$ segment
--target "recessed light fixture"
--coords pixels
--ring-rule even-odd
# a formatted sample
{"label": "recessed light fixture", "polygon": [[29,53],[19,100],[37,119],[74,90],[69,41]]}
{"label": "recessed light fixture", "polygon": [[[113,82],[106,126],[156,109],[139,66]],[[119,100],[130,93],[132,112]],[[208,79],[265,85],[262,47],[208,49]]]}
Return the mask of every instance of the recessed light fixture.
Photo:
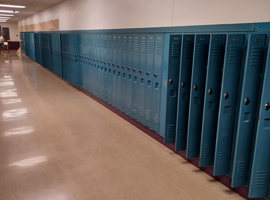
{"label": "recessed light fixture", "polygon": [[14,11],[10,10],[0,10],[0,13],[19,13],[19,11],[15,11],[14,9]]}
{"label": "recessed light fixture", "polygon": [[27,6],[15,5],[10,5],[4,4],[0,4],[0,7],[15,8],[24,8]]}
{"label": "recessed light fixture", "polygon": [[0,12],[0,16],[7,16],[10,17],[15,15],[7,14],[1,14]]}
{"label": "recessed light fixture", "polygon": [[9,19],[11,17],[6,17],[0,16],[0,19]]}

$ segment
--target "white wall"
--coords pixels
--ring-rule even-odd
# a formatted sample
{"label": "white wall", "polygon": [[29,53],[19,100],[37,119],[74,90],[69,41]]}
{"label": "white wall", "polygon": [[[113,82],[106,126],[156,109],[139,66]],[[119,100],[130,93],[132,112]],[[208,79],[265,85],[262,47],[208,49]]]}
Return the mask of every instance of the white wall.
{"label": "white wall", "polygon": [[244,23],[253,22],[270,22],[270,0],[66,0],[57,5],[36,14],[20,21],[19,26],[34,24],[47,21],[54,19],[59,19],[60,30],[93,29],[128,28],[145,27],[177,26],[190,25],[215,24]]}
{"label": "white wall", "polygon": [[17,23],[0,23],[0,26],[3,27],[7,27],[9,28],[10,36],[10,40],[13,41],[19,41],[19,38],[18,27]]}

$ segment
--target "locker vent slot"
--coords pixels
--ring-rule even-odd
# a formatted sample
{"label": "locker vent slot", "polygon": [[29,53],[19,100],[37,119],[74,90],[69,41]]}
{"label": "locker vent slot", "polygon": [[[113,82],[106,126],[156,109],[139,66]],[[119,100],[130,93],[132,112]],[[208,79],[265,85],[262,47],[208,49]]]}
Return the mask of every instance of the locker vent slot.
{"label": "locker vent slot", "polygon": [[173,124],[168,124],[167,126],[167,130],[168,138],[171,138],[175,137],[176,126]]}
{"label": "locker vent slot", "polygon": [[267,186],[268,182],[267,176],[268,178],[266,171],[260,171],[256,172],[255,176],[255,180],[254,184],[255,188],[264,188],[266,184]]}
{"label": "locker vent slot", "polygon": [[246,176],[246,172],[248,171],[248,163],[245,161],[240,161],[242,162],[238,162],[236,165],[236,171],[235,173],[237,178],[242,178]]}
{"label": "locker vent slot", "polygon": [[217,167],[225,167],[227,162],[230,158],[229,153],[227,152],[218,152],[217,159],[217,163],[216,161]]}
{"label": "locker vent slot", "polygon": [[171,46],[170,53],[171,57],[178,57],[180,53],[180,44],[173,43]]}

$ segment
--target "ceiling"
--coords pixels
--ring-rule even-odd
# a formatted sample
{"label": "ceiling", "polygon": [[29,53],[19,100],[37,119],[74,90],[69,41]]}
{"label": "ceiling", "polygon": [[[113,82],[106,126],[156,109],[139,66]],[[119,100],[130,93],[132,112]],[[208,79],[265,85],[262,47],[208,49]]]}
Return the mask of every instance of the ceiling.
{"label": "ceiling", "polygon": [[17,9],[19,8],[14,9],[10,8],[4,8],[0,7],[0,10],[16,10],[20,12],[18,14],[14,14],[14,16],[9,19],[8,22],[16,22],[22,19],[32,15],[35,13],[50,7],[64,0],[0,0],[0,4],[20,5],[23,5],[27,7],[23,9]]}

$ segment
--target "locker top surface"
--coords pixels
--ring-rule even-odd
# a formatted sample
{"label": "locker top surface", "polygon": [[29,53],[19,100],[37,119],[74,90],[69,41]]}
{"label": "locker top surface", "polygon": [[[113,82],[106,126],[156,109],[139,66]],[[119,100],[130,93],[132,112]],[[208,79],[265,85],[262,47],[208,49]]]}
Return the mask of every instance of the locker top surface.
{"label": "locker top surface", "polygon": [[91,33],[145,33],[149,32],[156,33],[154,32],[160,33],[196,33],[200,32],[202,33],[209,32],[207,33],[216,32],[249,32],[260,31],[264,30],[265,31],[270,30],[270,22],[265,22],[267,23],[248,23],[230,24],[226,24],[204,25],[198,25],[186,26],[164,27],[158,27],[140,28],[108,29],[86,30],[74,30],[52,31],[42,31],[38,33],[52,33],[56,32],[65,34],[66,33],[72,34]]}

